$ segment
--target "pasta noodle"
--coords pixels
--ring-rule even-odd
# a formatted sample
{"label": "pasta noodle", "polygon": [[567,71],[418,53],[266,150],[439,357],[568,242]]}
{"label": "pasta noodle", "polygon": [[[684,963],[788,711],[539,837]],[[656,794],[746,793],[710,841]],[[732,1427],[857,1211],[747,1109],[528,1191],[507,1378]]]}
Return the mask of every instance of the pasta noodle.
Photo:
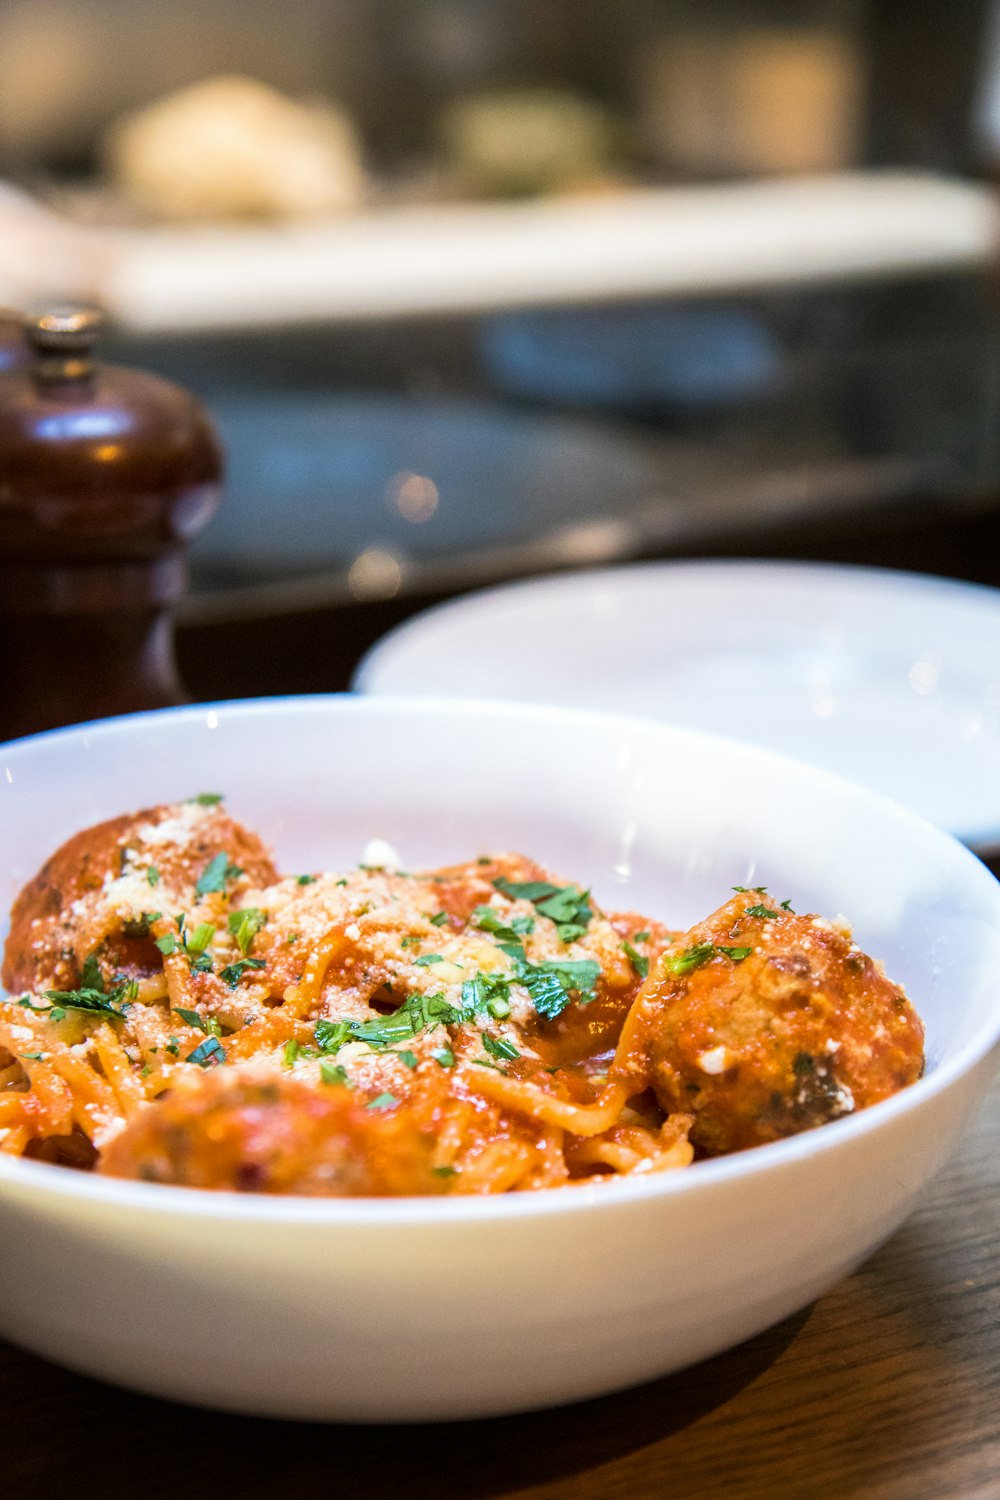
{"label": "pasta noodle", "polygon": [[522,855],[502,854],[419,874],[362,865],[345,872],[279,876],[260,838],[231,819],[215,795],[119,818],[78,835],[54,855],[16,901],[2,974],[10,996],[0,1001],[0,1147],[9,1153],[151,1181],[276,1194],[480,1194],[548,1188],[686,1168],[699,1155],[757,1144],[871,1104],[917,1077],[923,1060],[920,1024],[904,996],[837,926],[769,904],[765,891],[740,892],[696,929],[682,935],[634,913],[605,913],[582,886],[561,881]]}

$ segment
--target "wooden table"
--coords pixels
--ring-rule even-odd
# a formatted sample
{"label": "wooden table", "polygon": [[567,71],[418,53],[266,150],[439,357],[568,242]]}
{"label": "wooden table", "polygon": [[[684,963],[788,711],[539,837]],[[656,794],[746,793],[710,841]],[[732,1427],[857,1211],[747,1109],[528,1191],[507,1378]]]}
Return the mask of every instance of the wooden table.
{"label": "wooden table", "polygon": [[90,1495],[105,1500],[252,1500],[410,1496],[571,1500],[852,1500],[998,1500],[1000,1482],[1000,1078],[972,1131],[912,1219],[860,1271],[809,1309],[727,1354],[664,1380],[584,1405],[513,1418],[429,1427],[338,1427],[261,1421],[203,1412],[113,1390],[0,1344],[0,1494],[21,1500]]}

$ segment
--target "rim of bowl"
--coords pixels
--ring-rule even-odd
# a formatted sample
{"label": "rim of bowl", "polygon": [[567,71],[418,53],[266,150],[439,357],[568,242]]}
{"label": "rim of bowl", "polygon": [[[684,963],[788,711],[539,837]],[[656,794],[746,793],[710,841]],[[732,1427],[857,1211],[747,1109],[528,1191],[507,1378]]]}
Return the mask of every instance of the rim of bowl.
{"label": "rim of bowl", "polygon": [[[33,1188],[44,1194],[154,1213],[282,1224],[325,1224],[364,1227],[392,1222],[423,1226],[497,1218],[517,1218],[606,1210],[644,1198],[713,1191],[733,1179],[773,1174],[805,1158],[821,1157],[918,1109],[954,1087],[980,1063],[1000,1049],[1000,979],[996,1005],[978,1029],[955,1054],[896,1095],[856,1113],[786,1139],[695,1164],[691,1169],[513,1194],[464,1197],[336,1198],[246,1194],[112,1178],[0,1153],[0,1184]],[[524,718],[621,727],[691,743],[710,743],[794,772],[879,807],[943,846],[968,867],[972,879],[993,887],[997,929],[1000,933],[1000,883],[971,851],[953,836],[893,800],[816,766],[729,737],[629,715],[502,700],[392,695],[370,697],[348,692],[278,696],[180,705],[65,726],[0,744],[0,757],[11,749],[99,732],[108,735],[175,718],[271,716],[287,711],[364,713],[374,717],[403,712],[425,716]]]}

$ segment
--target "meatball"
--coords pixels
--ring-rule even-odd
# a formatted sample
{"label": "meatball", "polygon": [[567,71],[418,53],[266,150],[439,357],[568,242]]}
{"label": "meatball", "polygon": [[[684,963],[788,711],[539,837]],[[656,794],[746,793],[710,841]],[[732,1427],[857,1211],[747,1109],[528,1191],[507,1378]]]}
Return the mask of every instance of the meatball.
{"label": "meatball", "polygon": [[97,1170],[107,1175],[207,1189],[314,1196],[368,1196],[442,1192],[442,1179],[431,1171],[434,1136],[414,1130],[412,1120],[399,1120],[397,1111],[372,1110],[345,1085],[316,1086],[275,1071],[223,1067],[181,1085],[141,1111],[109,1144]]}
{"label": "meatball", "polygon": [[677,941],[654,969],[637,998],[622,1033],[610,1076],[630,1081],[638,1091],[651,1087],[664,1110],[694,1114],[691,1140],[706,1154],[721,1154],[779,1139],[876,1103],[919,1078],[923,1063],[923,1028],[902,990],[885,976],[880,966],[857,948],[846,929],[821,918],[783,910],[760,891],[743,891]]}
{"label": "meatball", "polygon": [[257,835],[240,826],[212,797],[163,806],[110,820],[75,835],[55,853],[16,898],[4,954],[2,981],[8,990],[71,989],[80,985],[85,958],[100,947],[109,971],[156,972],[161,960],[141,918],[145,909],[184,910],[195,902],[196,884],[210,862],[224,853],[231,878],[226,888],[230,893],[270,884],[278,877],[271,856]]}

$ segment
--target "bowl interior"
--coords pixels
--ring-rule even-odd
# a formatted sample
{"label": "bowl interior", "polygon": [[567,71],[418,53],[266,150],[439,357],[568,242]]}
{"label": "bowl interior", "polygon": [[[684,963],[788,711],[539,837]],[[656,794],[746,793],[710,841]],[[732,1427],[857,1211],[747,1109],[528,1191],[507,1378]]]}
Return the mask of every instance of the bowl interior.
{"label": "bowl interior", "polygon": [[463,859],[488,850],[522,849],[560,873],[592,885],[597,901],[685,926],[720,905],[734,885],[763,885],[797,909],[850,917],[858,940],[906,988],[927,1026],[928,1069],[965,1065],[990,1048],[1000,1031],[1000,888],[981,864],[952,839],[878,796],[823,773],[741,744],[646,722],[516,705],[343,697],[275,700],[172,710],[56,732],[0,747],[0,901],[6,911],[21,886],[68,835],[105,817],[206,791],[223,792],[231,811],[265,836],[285,871],[351,866],[373,836],[389,840],[412,867]]}

